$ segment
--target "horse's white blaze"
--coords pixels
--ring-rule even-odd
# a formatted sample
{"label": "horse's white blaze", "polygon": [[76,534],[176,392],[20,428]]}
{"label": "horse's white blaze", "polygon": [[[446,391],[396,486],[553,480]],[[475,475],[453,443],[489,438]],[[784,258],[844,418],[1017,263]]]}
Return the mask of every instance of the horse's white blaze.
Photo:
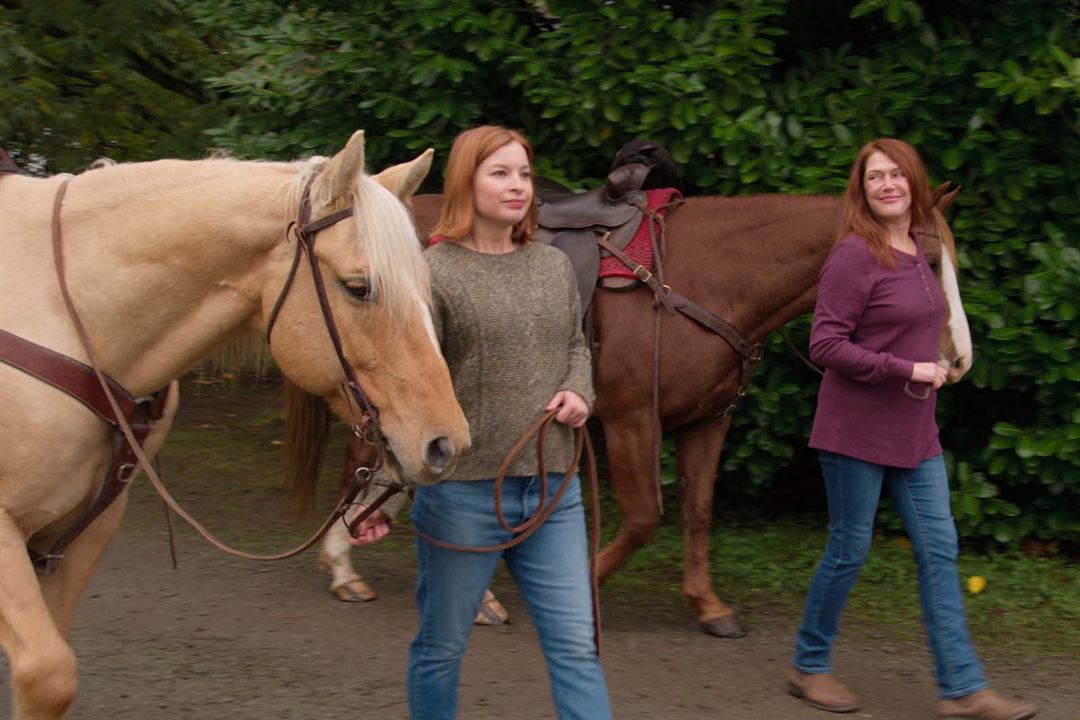
{"label": "horse's white blaze", "polygon": [[[960,296],[955,265],[949,252],[943,250],[941,259],[942,271],[942,285],[950,310],[948,328],[957,354],[957,358],[939,358],[945,370],[953,370],[958,373],[957,379],[970,369],[973,359],[973,346],[969,326]],[[958,361],[959,365],[953,368],[954,361]]]}
{"label": "horse's white blaze", "polygon": [[420,309],[421,315],[426,329],[433,346],[437,353],[442,357],[441,348],[434,327],[434,325],[430,309],[426,304],[420,303]]}

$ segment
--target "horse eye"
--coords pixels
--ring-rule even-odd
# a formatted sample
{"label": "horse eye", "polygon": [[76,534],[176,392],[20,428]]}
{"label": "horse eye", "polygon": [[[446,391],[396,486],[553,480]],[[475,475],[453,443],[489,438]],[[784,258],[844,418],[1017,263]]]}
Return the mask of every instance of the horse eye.
{"label": "horse eye", "polygon": [[375,302],[374,289],[369,286],[367,279],[352,279],[341,282],[348,293],[356,299],[365,302]]}

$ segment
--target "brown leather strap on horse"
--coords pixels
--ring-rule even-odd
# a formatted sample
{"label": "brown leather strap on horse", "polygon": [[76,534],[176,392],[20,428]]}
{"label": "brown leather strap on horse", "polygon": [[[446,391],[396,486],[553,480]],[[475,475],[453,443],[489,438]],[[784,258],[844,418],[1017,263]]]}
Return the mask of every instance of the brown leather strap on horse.
{"label": "brown leather strap on horse", "polygon": [[[572,461],[555,493],[548,499],[547,475],[543,457],[544,442],[548,428],[558,412],[557,408],[544,413],[529,427],[505,457],[496,474],[494,485],[494,511],[501,527],[514,535],[510,540],[490,546],[469,546],[446,542],[417,530],[413,531],[419,538],[439,548],[458,552],[479,553],[500,552],[522,543],[538,530],[557,508],[559,502],[580,465],[582,453],[585,452],[591,497],[590,561],[591,590],[593,605],[595,643],[598,654],[600,649],[600,627],[598,561],[600,532],[599,489],[595,452],[585,426],[575,428],[575,447]],[[533,436],[537,438],[538,469],[541,480],[540,499],[532,515],[516,527],[508,523],[502,510],[502,489],[505,478],[513,461]]]}
{"label": "brown leather strap on horse", "polygon": [[113,450],[110,462],[93,499],[44,552],[29,548],[35,566],[48,575],[55,572],[67,546],[102,513],[129,483],[137,465],[137,458],[127,445],[119,428],[122,420],[132,426],[133,434],[140,444],[145,442],[154,422],[162,418],[168,394],[168,387],[144,398],[135,399],[112,378],[104,376],[117,401],[123,415],[115,414],[96,378],[93,368],[78,361],[8,332],[0,329],[0,361],[18,369],[58,389],[81,402],[114,428]]}
{"label": "brown leather strap on horse", "polygon": [[785,331],[784,327],[780,327],[779,330],[780,335],[788,346],[806,366],[819,375],[824,377],[824,370],[809,360],[794,344],[790,339]]}
{"label": "brown leather strap on horse", "polygon": [[[317,176],[317,171],[308,179],[303,192],[297,220],[290,223],[286,230],[286,237],[295,229],[297,244],[290,270],[282,289],[268,318],[266,336],[269,344],[274,325],[295,278],[301,254],[307,254],[314,285],[326,328],[346,379],[344,387],[347,398],[351,397],[362,410],[367,419],[367,439],[378,448],[377,465],[382,464],[382,447],[379,438],[376,409],[363,391],[352,367],[347,361],[326,292],[315,250],[315,244],[318,232],[352,216],[353,208],[349,207],[313,221],[310,217],[311,212],[310,195],[312,186]],[[362,427],[354,421],[352,427],[354,433],[360,436]]]}
{"label": "brown leather strap on horse", "polygon": [[[660,357],[661,306],[671,315],[677,311],[722,337],[741,357],[740,382],[731,400],[720,414],[721,419],[728,417],[745,394],[757,365],[763,355],[763,344],[749,342],[728,322],[696,304],[671,288],[663,282],[663,245],[666,228],[662,216],[644,206],[650,225],[650,234],[653,244],[656,272],[652,273],[608,240],[608,232],[597,236],[597,243],[631,270],[635,276],[652,291],[656,302],[656,319],[654,331],[652,400],[653,404],[654,474],[658,512],[663,513],[661,478],[662,429],[659,414]],[[659,239],[653,232],[653,222],[658,223],[660,230]]]}
{"label": "brown leather strap on horse", "polygon": [[703,308],[668,286],[661,283],[655,275],[644,268],[601,236],[597,238],[597,243],[625,264],[653,292],[658,304],[668,308],[670,312],[677,310],[704,327],[721,336],[742,358],[740,384],[733,399],[721,414],[724,418],[730,415],[739,399],[743,397],[758,363],[763,358],[763,344],[749,342],[729,323],[722,318]]}
{"label": "brown leather strap on horse", "polygon": [[[344,516],[348,508],[365,485],[358,473],[329,516],[313,535],[297,547],[281,553],[265,555],[249,553],[232,548],[216,538],[176,502],[167,489],[143,451],[139,440],[126,419],[114,392],[96,360],[88,335],[71,298],[66,281],[63,254],[63,242],[61,220],[61,208],[70,177],[62,182],[54,201],[52,220],[53,252],[60,289],[68,312],[110,409],[115,416],[128,448],[135,456],[154,488],[170,509],[174,511],[215,547],[229,554],[251,560],[272,561],[295,556],[318,542],[333,523]],[[370,407],[341,352],[336,328],[333,324],[314,253],[309,250],[313,266],[313,274],[324,316],[342,364],[346,369],[353,396],[364,406]],[[305,220],[301,229],[312,235],[327,226],[348,216],[344,211],[309,224]],[[310,180],[304,194],[306,199],[310,186]],[[375,416],[371,415],[369,424],[375,422]],[[370,481],[370,473],[365,477]]]}

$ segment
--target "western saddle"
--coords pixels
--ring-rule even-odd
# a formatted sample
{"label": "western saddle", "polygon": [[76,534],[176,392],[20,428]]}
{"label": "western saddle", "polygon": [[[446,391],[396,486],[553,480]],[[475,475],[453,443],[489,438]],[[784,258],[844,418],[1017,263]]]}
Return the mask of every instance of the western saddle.
{"label": "western saddle", "polygon": [[[539,226],[536,233],[536,240],[558,248],[569,256],[577,277],[583,314],[588,307],[597,284],[601,255],[610,254],[598,245],[598,238],[605,237],[607,242],[620,250],[625,249],[643,221],[646,207],[646,194],[642,188],[652,168],[639,162],[618,166],[608,175],[606,183],[587,193],[541,191],[539,201]],[[612,277],[600,280],[600,286],[609,289],[627,289],[636,285],[638,281],[630,278]]]}

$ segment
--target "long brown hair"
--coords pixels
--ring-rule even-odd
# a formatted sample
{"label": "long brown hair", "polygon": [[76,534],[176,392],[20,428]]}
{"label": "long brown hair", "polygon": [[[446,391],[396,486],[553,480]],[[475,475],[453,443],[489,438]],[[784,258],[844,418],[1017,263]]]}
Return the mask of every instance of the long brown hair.
{"label": "long brown hair", "polygon": [[870,209],[865,190],[865,169],[868,157],[876,151],[882,152],[900,167],[907,179],[911,198],[911,229],[917,231],[928,225],[932,201],[927,170],[915,147],[901,140],[892,138],[879,138],[868,143],[861,148],[851,168],[848,183],[841,200],[841,221],[836,240],[852,234],[865,238],[874,259],[883,266],[894,267],[895,260],[888,244],[886,228]]}
{"label": "long brown hair", "polygon": [[[474,206],[473,183],[476,170],[483,161],[500,148],[509,143],[516,142],[524,146],[530,165],[533,161],[533,150],[527,139],[519,132],[501,126],[487,125],[465,130],[457,136],[452,146],[446,168],[443,193],[444,199],[438,222],[431,235],[458,242],[472,231]],[[537,222],[538,214],[534,180],[532,198],[526,216],[513,226],[511,238],[514,243],[524,243],[530,241]]]}

